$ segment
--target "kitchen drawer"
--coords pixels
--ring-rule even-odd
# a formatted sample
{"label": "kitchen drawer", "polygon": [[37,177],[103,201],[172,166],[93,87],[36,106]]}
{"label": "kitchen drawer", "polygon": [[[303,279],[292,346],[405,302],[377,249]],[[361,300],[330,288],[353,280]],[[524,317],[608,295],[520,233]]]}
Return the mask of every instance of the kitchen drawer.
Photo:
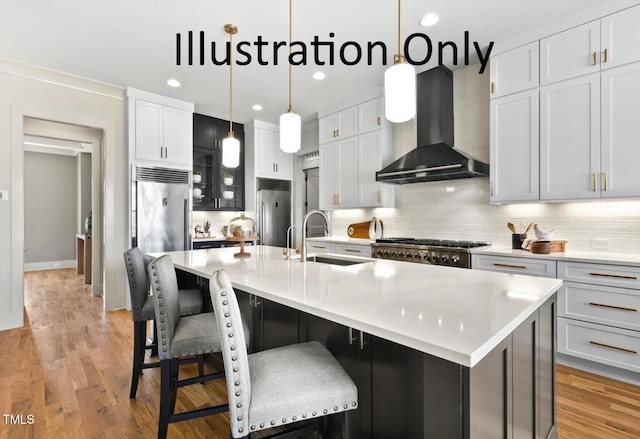
{"label": "kitchen drawer", "polygon": [[627,288],[640,289],[640,267],[600,264],[596,264],[573,262],[558,262],[558,278],[572,282],[588,283]]}
{"label": "kitchen drawer", "polygon": [[558,318],[558,352],[633,371],[640,372],[640,333],[632,331],[601,325],[562,318]]}
{"label": "kitchen drawer", "polygon": [[340,254],[361,256],[366,257],[371,257],[371,247],[368,245],[339,244],[338,244],[337,243],[335,252]]}
{"label": "kitchen drawer", "polygon": [[308,241],[307,239],[306,244],[308,253],[334,253],[336,250],[336,245],[332,243],[322,242]]}
{"label": "kitchen drawer", "polygon": [[520,274],[552,278],[556,278],[556,262],[552,260],[514,257],[506,257],[487,255],[482,255],[472,254],[472,268],[476,269],[516,274]]}
{"label": "kitchen drawer", "polygon": [[558,292],[558,315],[564,317],[619,327],[634,330],[640,330],[640,291],[620,288],[565,282]]}

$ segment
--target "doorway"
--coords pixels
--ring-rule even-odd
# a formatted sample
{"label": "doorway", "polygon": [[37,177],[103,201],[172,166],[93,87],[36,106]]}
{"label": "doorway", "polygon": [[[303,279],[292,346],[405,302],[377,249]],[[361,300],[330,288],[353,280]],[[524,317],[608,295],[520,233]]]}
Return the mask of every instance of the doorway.
{"label": "doorway", "polygon": [[101,241],[102,219],[101,167],[100,156],[102,141],[102,130],[64,123],[24,117],[23,130],[24,180],[24,271],[34,270],[76,267],[76,234],[85,234],[85,220],[91,212],[91,274],[84,279],[90,279],[92,296],[101,296],[103,280]]}

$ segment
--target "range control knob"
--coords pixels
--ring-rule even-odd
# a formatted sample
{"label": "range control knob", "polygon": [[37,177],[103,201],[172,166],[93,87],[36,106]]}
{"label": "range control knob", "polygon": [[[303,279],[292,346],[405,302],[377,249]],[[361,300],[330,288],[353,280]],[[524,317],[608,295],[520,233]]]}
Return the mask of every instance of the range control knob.
{"label": "range control knob", "polygon": [[455,255],[451,257],[451,259],[452,263],[457,264],[458,264],[460,260],[459,256]]}
{"label": "range control knob", "polygon": [[442,262],[447,263],[448,261],[448,257],[447,255],[443,255],[441,259],[442,259]]}

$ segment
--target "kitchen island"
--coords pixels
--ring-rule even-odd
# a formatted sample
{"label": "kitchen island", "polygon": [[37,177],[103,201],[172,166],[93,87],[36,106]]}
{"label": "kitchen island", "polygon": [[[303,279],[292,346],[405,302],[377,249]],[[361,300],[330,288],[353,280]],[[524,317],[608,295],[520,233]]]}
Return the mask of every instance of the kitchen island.
{"label": "kitchen island", "polygon": [[233,258],[237,249],[227,248],[168,253],[178,269],[195,277],[195,283],[204,284],[216,269],[225,268],[238,292],[238,301],[252,331],[252,350],[261,350],[292,342],[319,340],[335,355],[358,385],[360,404],[358,420],[351,428],[355,437],[433,437],[440,438],[555,437],[555,293],[562,283],[557,280],[365,258],[347,258],[362,263],[346,266],[284,259],[281,248],[258,246],[250,249],[252,256],[246,260]]}

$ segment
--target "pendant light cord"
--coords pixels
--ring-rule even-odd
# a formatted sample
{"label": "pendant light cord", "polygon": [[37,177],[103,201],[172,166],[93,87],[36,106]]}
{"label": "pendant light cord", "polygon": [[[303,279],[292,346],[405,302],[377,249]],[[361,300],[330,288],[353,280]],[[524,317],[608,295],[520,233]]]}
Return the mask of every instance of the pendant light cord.
{"label": "pendant light cord", "polygon": [[292,101],[292,72],[291,53],[292,31],[292,0],[289,0],[289,46],[288,50],[289,56],[288,62],[289,84],[288,92],[289,98],[289,103],[288,112],[293,112]]}
{"label": "pendant light cord", "polygon": [[230,70],[229,68],[230,76],[230,80],[229,107],[230,108],[229,113],[230,120],[229,123],[229,134],[233,136],[232,117],[232,100],[233,78],[233,73],[232,75],[233,67],[233,56],[232,39],[233,33],[229,32],[230,45],[229,50],[229,54]]}
{"label": "pendant light cord", "polygon": [[397,50],[398,57],[401,57],[401,0],[398,0],[398,33],[397,37],[398,41],[398,52]]}

